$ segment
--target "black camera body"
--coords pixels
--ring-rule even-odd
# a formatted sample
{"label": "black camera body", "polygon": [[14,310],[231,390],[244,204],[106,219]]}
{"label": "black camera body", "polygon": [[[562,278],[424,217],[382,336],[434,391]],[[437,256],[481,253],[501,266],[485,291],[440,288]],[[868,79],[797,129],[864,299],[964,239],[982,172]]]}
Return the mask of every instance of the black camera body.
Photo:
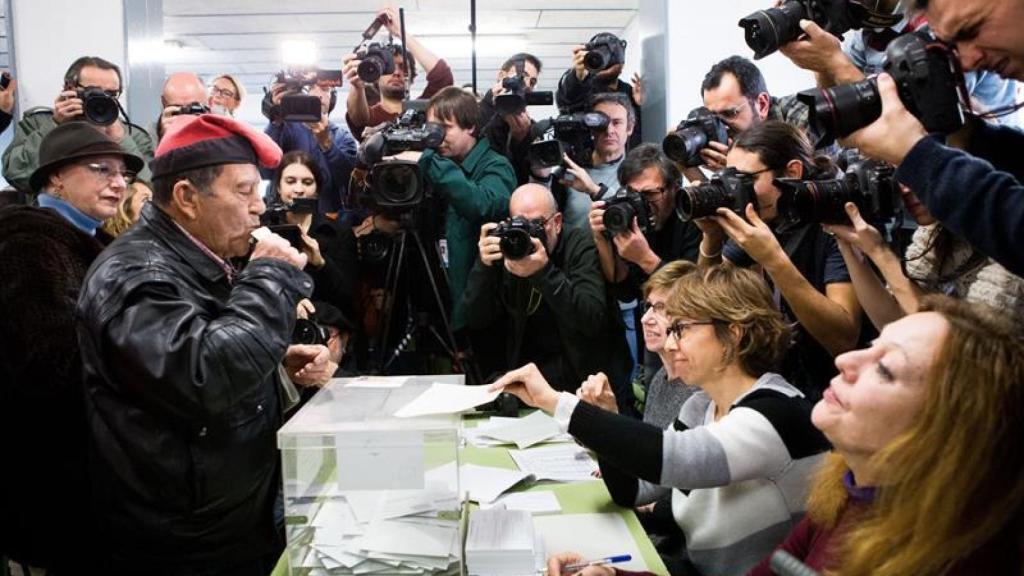
{"label": "black camera body", "polygon": [[121,110],[119,103],[102,89],[94,86],[76,89],[76,95],[83,103],[83,114],[88,121],[96,125],[105,126],[113,124],[119,117]]}
{"label": "black camera body", "polygon": [[[961,77],[954,52],[946,45],[932,39],[925,33],[912,33],[897,37],[887,46],[884,67],[896,83],[901,101],[912,114],[917,117],[928,131],[948,134],[960,128],[964,122],[960,93]],[[837,137],[844,137],[871,123],[881,115],[881,99],[877,85],[877,78],[870,78],[860,82],[823,89],[812,89],[798,93],[798,99],[810,107],[809,119],[812,130],[821,136],[820,143],[829,143]]]}
{"label": "black camera body", "polygon": [[610,33],[604,32],[594,36],[584,47],[587,53],[584,57],[584,65],[589,71],[597,72],[605,70],[615,65],[624,63],[624,55],[627,42]]}
{"label": "black camera body", "polygon": [[655,224],[653,211],[649,208],[648,203],[641,193],[626,187],[621,187],[613,196],[605,201],[604,215],[602,221],[607,235],[611,236],[630,233],[632,229],[632,220],[636,218],[639,230],[646,236],[654,232]]}
{"label": "black camera body", "polygon": [[424,183],[417,162],[395,159],[383,160],[388,156],[392,156],[405,151],[420,151],[437,148],[444,141],[445,131],[443,125],[427,122],[424,108],[413,100],[400,117],[382,130],[369,137],[363,142],[358,155],[360,164],[369,167],[368,179],[372,204],[380,207],[404,209],[418,206],[424,198]]}
{"label": "black camera body", "polygon": [[180,106],[178,110],[172,113],[172,115],[198,115],[205,114],[210,112],[210,108],[204,104],[198,102],[194,102],[186,105]]}
{"label": "black camera body", "polygon": [[806,19],[814,22],[827,31],[841,39],[844,33],[852,29],[869,28],[888,28],[898,23],[901,18],[901,14],[882,14],[867,8],[861,3],[848,0],[786,0],[779,6],[755,12],[740,20],[738,25],[744,29],[745,41],[754,52],[754,59],[760,59],[777,51],[780,46],[800,37],[804,33],[799,25],[800,20]]}
{"label": "black camera body", "polygon": [[[290,122],[320,122],[322,113],[321,102],[319,98],[305,93],[309,87],[316,85],[333,89],[341,86],[343,77],[342,70],[322,70],[318,68],[296,68],[283,71],[276,74],[274,82],[284,84],[289,93],[281,96],[279,113],[282,120]],[[332,108],[335,96],[332,91]],[[272,112],[267,116],[274,116]]]}
{"label": "black camera body", "polygon": [[501,222],[489,232],[488,236],[500,238],[499,245],[504,258],[511,260],[519,260],[533,253],[535,248],[531,241],[533,237],[543,243],[547,240],[544,228],[539,222],[525,218],[519,215]]}
{"label": "black camera body", "polygon": [[843,175],[837,179],[804,181],[797,179],[775,179],[775,183],[782,191],[779,201],[779,212],[804,223],[851,224],[844,207],[847,202],[853,202],[867,222],[884,222],[895,217],[899,204],[898,188],[893,177],[895,169],[891,165],[857,156],[848,166]]}
{"label": "black camera body", "polygon": [[374,42],[358,46],[356,50],[356,57],[360,62],[357,68],[357,74],[362,81],[368,83],[376,83],[382,75],[389,75],[395,72],[395,63],[393,49],[391,45]]}
{"label": "black camera body", "polygon": [[328,329],[316,321],[316,316],[311,314],[309,319],[297,318],[293,329],[291,343],[302,345],[322,345],[326,346],[330,338],[330,334]]}
{"label": "black camera body", "polygon": [[754,188],[754,176],[738,173],[735,168],[729,167],[713,177],[710,181],[699,185],[682,188],[677,195],[677,213],[684,222],[699,218],[716,215],[718,208],[727,208],[743,216],[747,205],[751,203],[757,206],[756,194]]}
{"label": "black camera body", "polygon": [[700,107],[691,111],[686,119],[679,124],[675,131],[666,136],[662,146],[664,152],[669,158],[688,167],[696,167],[705,163],[699,152],[711,142],[716,142],[724,145],[728,144],[728,127],[720,118],[705,107]]}
{"label": "black camera body", "polygon": [[586,112],[559,116],[542,122],[541,127],[544,133],[544,139],[530,145],[529,152],[531,163],[534,167],[549,167],[560,166],[564,163],[563,156],[568,155],[571,160],[582,167],[591,166],[593,149],[593,131],[602,131],[608,128],[609,122],[608,116],[600,112]]}
{"label": "black camera body", "polygon": [[554,101],[552,92],[548,91],[535,92],[527,90],[524,73],[520,72],[515,76],[507,77],[502,79],[502,85],[506,92],[493,98],[495,111],[502,116],[513,114],[517,114],[522,111],[528,106],[537,105],[551,105]]}

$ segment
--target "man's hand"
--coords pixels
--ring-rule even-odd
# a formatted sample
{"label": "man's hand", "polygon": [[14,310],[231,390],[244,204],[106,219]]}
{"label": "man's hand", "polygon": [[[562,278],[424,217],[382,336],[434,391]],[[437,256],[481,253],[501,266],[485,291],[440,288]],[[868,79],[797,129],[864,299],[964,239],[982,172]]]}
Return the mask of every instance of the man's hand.
{"label": "man's hand", "polygon": [[595,240],[596,241],[608,242],[604,234],[605,230],[603,219],[605,211],[606,201],[595,201],[592,205],[591,209],[588,215],[590,227]]}
{"label": "man's hand", "polygon": [[572,65],[576,78],[581,82],[585,79],[589,72],[584,63],[584,58],[587,53],[584,45],[577,45],[572,47],[573,55]]}
{"label": "man's hand", "polygon": [[174,114],[181,109],[181,106],[172,106],[163,107],[159,121],[160,125],[160,134],[166,134],[172,122],[178,117]]}
{"label": "man's hand", "polygon": [[781,258],[786,256],[774,234],[768,226],[758,215],[752,204],[748,204],[745,211],[746,221],[730,209],[724,208],[719,208],[715,219],[728,236],[750,257],[765,268],[770,268]]}
{"label": "man's hand", "polygon": [[302,386],[312,386],[321,387],[328,383],[337,369],[338,365],[330,360],[330,352],[326,346],[320,345],[290,345],[287,350],[282,363],[290,379],[296,384]]}
{"label": "man's hand", "polygon": [[851,75],[863,77],[863,75],[842,50],[840,40],[811,20],[801,20],[800,25],[804,33],[802,37],[781,46],[779,50],[797,66],[803,69],[818,73],[835,82],[848,83]]}
{"label": "man's hand", "polygon": [[514,142],[521,142],[529,136],[531,125],[531,120],[529,115],[525,109],[517,114],[512,114],[504,116],[505,121],[509,127],[511,137]]}
{"label": "man's hand", "polygon": [[287,83],[275,83],[277,82],[271,84],[270,89],[271,100],[274,105],[281,105],[281,100],[284,95],[292,93],[288,88]]}
{"label": "man's hand", "polygon": [[827,225],[823,226],[826,232],[834,235],[837,240],[855,248],[863,254],[870,257],[887,248],[884,239],[878,230],[866,222],[860,214],[856,205],[850,201],[843,206],[853,225]]}
{"label": "man's hand", "polygon": [[319,122],[313,123],[304,123],[313,135],[320,149],[325,152],[329,151],[333,145],[328,127],[328,119],[326,114],[322,114]]}
{"label": "man's hand", "polygon": [[580,399],[612,413],[618,413],[618,408],[615,396],[608,378],[603,372],[589,376],[585,382],[577,389],[576,394]]}
{"label": "man's hand", "polygon": [[13,111],[15,103],[15,95],[17,83],[14,78],[10,78],[7,88],[0,90],[0,110],[10,115]]}
{"label": "man's hand", "polygon": [[530,277],[544,269],[549,262],[549,258],[543,243],[536,238],[530,238],[534,248],[534,252],[521,259],[517,260],[505,259],[504,264],[506,269],[512,274],[522,278],[526,278]]}
{"label": "man's hand", "polygon": [[315,307],[311,300],[304,298],[297,303],[296,314],[297,319],[309,319],[310,315],[315,314]]}
{"label": "man's hand", "polygon": [[611,238],[621,259],[637,264],[648,274],[653,273],[661,259],[652,251],[646,238],[640,230],[635,216],[632,221],[630,231],[624,234],[617,234]]}
{"label": "man's hand", "polygon": [[391,6],[388,6],[378,12],[377,17],[383,16],[386,18],[385,25],[386,29],[390,32],[393,37],[400,38],[401,36],[401,30],[399,14],[395,8]]}
{"label": "man's hand", "polygon": [[563,155],[563,160],[565,163],[567,173],[571,174],[574,178],[571,180],[562,179],[560,181],[563,185],[575,190],[586,194],[592,198],[600,191],[600,187],[596,184],[585,170],[570,159],[568,155]]}
{"label": "man's hand", "polygon": [[531,363],[518,369],[510,371],[488,386],[488,391],[503,391],[508,392],[516,396],[529,406],[539,408],[549,414],[553,413],[557,405],[558,399],[558,394],[545,379],[535,364]]}
{"label": "man's hand", "polygon": [[72,90],[65,90],[59,94],[55,101],[54,105],[53,120],[58,125],[62,124],[70,120],[83,114],[83,101],[77,97],[76,91]]}
{"label": "man's hand", "polygon": [[927,131],[918,119],[911,114],[900,100],[895,83],[889,74],[883,73],[878,76],[877,81],[882,103],[882,114],[877,120],[840,141],[840,145],[846,148],[858,148],[864,155],[898,166],[914,146],[927,135]]}
{"label": "man's hand", "polygon": [[351,87],[357,90],[365,90],[365,84],[358,74],[358,67],[361,62],[354,53],[346,54],[342,59],[342,71],[345,79]]}
{"label": "man's hand", "polygon": [[643,80],[641,76],[638,72],[634,72],[632,79],[633,84],[632,91],[633,98],[637,105],[642,106],[644,101]]}
{"label": "man's hand", "polygon": [[323,267],[326,262],[320,250],[318,241],[303,231],[301,237],[305,245],[303,252],[307,257],[309,264],[318,269]]}
{"label": "man's hand", "polygon": [[497,228],[498,224],[494,223],[485,223],[481,228],[480,237],[478,243],[478,249],[481,261],[484,265],[489,266],[503,258],[500,248],[500,239],[496,237],[488,236],[489,232]]}
{"label": "man's hand", "polygon": [[268,258],[282,261],[292,265],[300,269],[304,268],[307,262],[307,256],[297,251],[285,238],[273,233],[269,233],[258,241],[250,257],[250,261],[256,260],[262,258]]}
{"label": "man's hand", "polygon": [[729,146],[715,141],[709,141],[707,146],[700,150],[700,154],[704,161],[707,168],[713,172],[718,172],[722,170],[726,167],[726,156],[729,150]]}

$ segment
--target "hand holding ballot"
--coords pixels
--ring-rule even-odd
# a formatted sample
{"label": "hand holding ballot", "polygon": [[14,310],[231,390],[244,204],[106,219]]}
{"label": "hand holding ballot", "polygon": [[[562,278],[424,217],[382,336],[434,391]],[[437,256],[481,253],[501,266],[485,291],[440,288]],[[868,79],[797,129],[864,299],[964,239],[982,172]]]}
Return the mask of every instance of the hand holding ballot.
{"label": "hand holding ballot", "polygon": [[531,363],[520,368],[510,371],[488,386],[490,392],[505,391],[514,395],[528,405],[540,409],[549,414],[553,413],[557,405],[558,399],[558,392],[553,389],[543,376],[535,364]]}

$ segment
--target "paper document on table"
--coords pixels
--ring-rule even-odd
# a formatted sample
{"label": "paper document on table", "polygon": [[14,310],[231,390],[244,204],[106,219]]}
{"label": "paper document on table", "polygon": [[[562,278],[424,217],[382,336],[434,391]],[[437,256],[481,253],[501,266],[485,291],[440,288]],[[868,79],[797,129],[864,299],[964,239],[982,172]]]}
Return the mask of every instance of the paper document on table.
{"label": "paper document on table", "polygon": [[480,432],[480,434],[506,442],[515,444],[519,449],[523,449],[558,436],[561,432],[556,421],[550,416],[539,410],[525,417],[515,419],[510,422],[489,426]]}
{"label": "paper document on table", "polygon": [[[497,439],[488,434],[492,430],[497,430],[516,425],[526,418],[512,418],[495,416],[480,422],[477,426],[463,428],[461,434],[467,441],[477,447],[490,447],[515,444],[515,441]],[[559,433],[539,441],[543,443],[570,442],[574,441],[573,437],[567,433]],[[528,447],[524,445],[519,447],[520,449]],[[544,414],[539,411],[535,414]]]}
{"label": "paper document on table", "polygon": [[434,383],[429,388],[394,414],[397,417],[402,418],[438,414],[452,414],[467,411],[477,406],[494,400],[498,396],[498,391],[488,392],[486,386],[469,386]]}
{"label": "paper document on table", "polygon": [[589,514],[570,514],[534,517],[534,526],[544,544],[545,549],[552,552],[571,550],[578,553],[584,558],[601,558],[629,554],[632,558],[628,562],[615,564],[615,568],[633,571],[646,571],[648,567],[640,553],[639,548],[621,513],[591,513]]}
{"label": "paper document on table", "polygon": [[[483,466],[472,464],[465,464],[459,467],[459,488],[461,492],[469,494],[469,499],[481,503],[491,502],[519,483],[533,478],[531,474],[512,469]],[[450,491],[454,492],[456,488],[452,483],[454,479],[454,463],[449,463],[426,472],[427,483],[438,482],[444,482]]]}
{"label": "paper document on table", "polygon": [[509,453],[521,471],[533,474],[537,480],[552,480],[562,482],[593,480],[593,475],[598,469],[597,464],[583,448],[574,444],[566,444],[521,450],[509,450]]}
{"label": "paper document on table", "polygon": [[489,504],[480,503],[481,510],[495,507],[504,507],[508,510],[523,510],[535,515],[561,513],[561,507],[556,495],[550,491],[536,491],[532,492],[518,492],[503,495]]}
{"label": "paper document on table", "polygon": [[347,388],[400,388],[410,379],[405,377],[390,377],[368,376],[363,376],[355,378],[344,386]]}

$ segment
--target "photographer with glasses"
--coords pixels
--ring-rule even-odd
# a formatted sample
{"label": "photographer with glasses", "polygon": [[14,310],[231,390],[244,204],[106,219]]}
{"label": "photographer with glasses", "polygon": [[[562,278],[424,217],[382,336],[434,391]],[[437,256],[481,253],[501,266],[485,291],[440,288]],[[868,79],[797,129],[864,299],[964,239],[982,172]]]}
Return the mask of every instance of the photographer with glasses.
{"label": "photographer with glasses", "polygon": [[622,331],[609,307],[597,254],[588,234],[584,230],[563,228],[562,216],[550,191],[538,184],[528,184],[518,188],[512,195],[509,206],[511,220],[500,223],[490,222],[481,226],[478,245],[479,255],[467,280],[464,304],[469,327],[478,333],[500,325],[506,319],[505,370],[532,361],[555,389],[571,391],[589,374],[599,372],[615,373],[629,370]]}
{"label": "photographer with glasses", "polygon": [[[87,121],[120,145],[125,152],[150,160],[154,154],[154,143],[148,132],[140,126],[121,120],[122,111],[118,102],[123,86],[121,71],[118,66],[102,58],[91,56],[85,56],[76,60],[67,70],[62,91],[57,96],[53,108],[38,107],[28,110],[17,124],[13,139],[3,156],[3,176],[12,186],[26,193],[32,193],[29,178],[38,166],[40,145],[45,136],[58,126],[71,121]],[[148,167],[143,166],[138,176],[147,180],[151,177]]]}
{"label": "photographer with glasses", "polygon": [[515,170],[518,184],[523,185],[530,181],[531,171],[529,152],[532,130],[536,123],[529,115],[527,105],[515,113],[501,115],[495,107],[495,97],[509,93],[504,84],[506,79],[516,78],[521,67],[523,87],[527,96],[533,92],[537,84],[542,67],[542,63],[537,57],[527,53],[520,53],[514,55],[504,62],[498,73],[495,85],[485,93],[480,102],[483,133],[490,143],[493,149],[507,158]]}

